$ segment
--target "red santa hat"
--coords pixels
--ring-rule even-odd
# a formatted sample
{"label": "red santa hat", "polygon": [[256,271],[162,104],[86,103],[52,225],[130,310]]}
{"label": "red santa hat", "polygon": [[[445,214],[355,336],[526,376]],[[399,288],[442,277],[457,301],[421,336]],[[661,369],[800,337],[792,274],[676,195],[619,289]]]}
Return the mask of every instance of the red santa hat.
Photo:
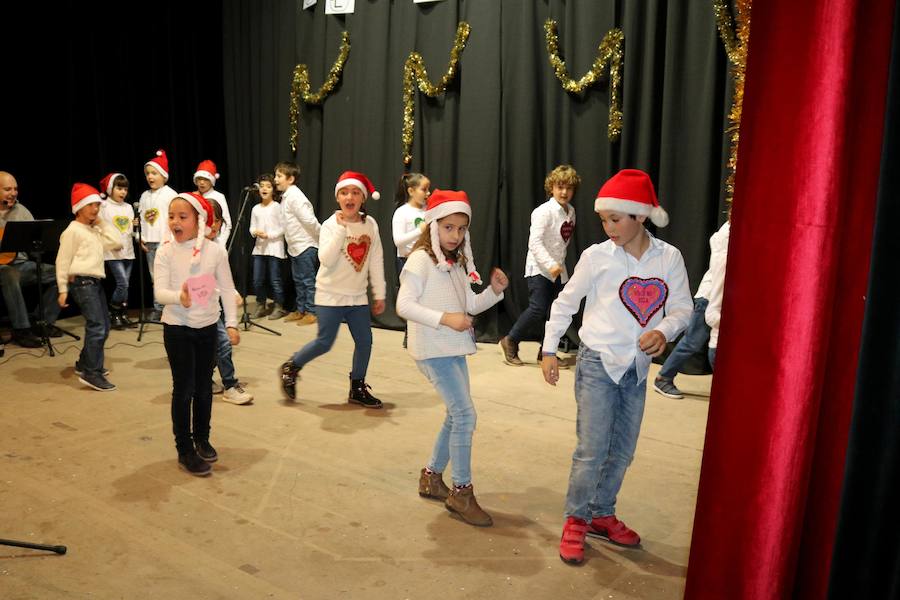
{"label": "red santa hat", "polygon": [[214,162],[210,160],[203,160],[198,166],[196,171],[193,176],[193,182],[198,178],[204,178],[210,181],[214,187],[216,182],[221,175],[217,172],[217,168]]}
{"label": "red santa hat", "polygon": [[125,177],[123,173],[114,172],[106,175],[100,182],[100,194],[101,198],[105,198],[111,195],[114,185],[116,178],[120,176]]}
{"label": "red santa hat", "polygon": [[358,188],[363,192],[364,199],[370,196],[374,200],[380,200],[380,194],[368,178],[362,173],[351,171],[345,171],[340,176],[335,187],[335,197],[341,188],[352,185]]}
{"label": "red santa hat", "polygon": [[170,203],[178,199],[188,202],[198,212],[198,230],[197,237],[195,241],[192,259],[192,264],[199,263],[199,253],[206,236],[206,230],[213,225],[214,217],[214,211],[208,200],[198,193],[190,192],[178,194]]}
{"label": "red santa hat", "polygon": [[[467,194],[463,191],[444,190],[434,189],[428,198],[424,218],[429,224],[432,250],[438,259],[438,269],[449,272],[451,265],[448,261],[440,259],[445,255],[440,245],[438,226],[438,220],[452,214],[461,213],[467,215],[471,224],[471,206]],[[465,234],[462,252],[466,259],[466,270],[472,283],[482,284],[482,280],[475,267],[468,229]]]}
{"label": "red santa hat", "polygon": [[83,207],[93,203],[101,203],[102,199],[98,190],[90,185],[82,183],[75,183],[72,188],[71,193],[72,214],[76,214]]}
{"label": "red santa hat", "polygon": [[168,160],[165,151],[161,149],[156,151],[156,156],[145,163],[144,167],[148,166],[153,166],[165,179],[169,179],[168,166]]}
{"label": "red santa hat", "polygon": [[659,205],[653,184],[648,174],[638,169],[623,169],[607,181],[598,192],[594,207],[595,211],[607,210],[619,212],[631,215],[648,216],[651,222],[658,227],[665,227],[669,221],[667,212]]}

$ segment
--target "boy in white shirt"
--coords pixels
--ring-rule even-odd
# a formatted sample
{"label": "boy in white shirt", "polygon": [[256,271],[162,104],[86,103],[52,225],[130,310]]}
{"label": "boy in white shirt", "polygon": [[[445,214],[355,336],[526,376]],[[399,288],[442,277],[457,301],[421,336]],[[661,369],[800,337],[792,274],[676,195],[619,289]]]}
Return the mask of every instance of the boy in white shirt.
{"label": "boy in white shirt", "polygon": [[284,294],[281,277],[282,263],[285,258],[284,237],[284,221],[280,204],[273,199],[273,175],[265,174],[259,177],[259,194],[261,202],[253,207],[251,213],[250,234],[256,240],[252,251],[253,271],[253,288],[256,295],[257,308],[252,318],[260,319],[267,314],[267,284],[271,288],[274,305],[268,317],[272,321],[285,316],[287,312],[284,308]]}
{"label": "boy in white shirt", "polygon": [[574,453],[565,510],[566,519],[558,552],[563,561],[575,565],[583,562],[585,534],[599,536],[619,545],[632,547],[640,545],[640,536],[615,517],[616,498],[636,447],[646,396],[646,379],[651,357],[662,353],[668,340],[674,339],[688,324],[692,308],[688,279],[681,254],[676,248],[650,235],[643,226],[648,217],[658,228],[668,224],[668,214],[660,207],[650,177],[643,171],[625,168],[604,184],[594,204],[609,240],[589,247],[582,255],[570,280],[554,303],[544,333],[542,369],[545,380],[555,386],[560,376],[555,354],[560,337],[565,333],[582,300],[586,298],[575,377],[575,396],[578,408],[577,445]]}
{"label": "boy in white shirt", "polygon": [[225,195],[214,189],[215,183],[221,177],[214,162],[210,160],[203,160],[199,164],[195,173],[194,172],[193,180],[198,192],[205,198],[215,200],[219,205],[222,211],[224,219],[222,227],[216,239],[219,244],[226,246],[232,229],[232,225],[228,203]]}
{"label": "boy in white shirt", "polygon": [[[570,203],[580,183],[580,177],[571,165],[559,165],[547,175],[544,185],[545,192],[552,196],[532,211],[525,270],[525,276],[529,291],[529,303],[505,337],[501,338],[500,345],[506,365],[522,366],[523,362],[518,355],[518,345],[546,321],[550,305],[568,280],[568,273],[565,261],[568,244],[573,236],[575,223],[575,210]],[[561,361],[561,365],[564,369],[571,364]],[[538,350],[538,362],[542,361]]]}
{"label": "boy in white shirt", "polygon": [[298,321],[298,325],[307,325],[317,322],[315,306],[316,278],[319,267],[318,248],[321,226],[317,219],[312,204],[302,191],[295,185],[300,173],[299,167],[294,163],[282,162],[275,165],[275,188],[282,193],[281,206],[284,223],[284,235],[291,266],[296,298],[296,309],[286,316],[285,321]]}
{"label": "boy in white shirt", "polygon": [[110,299],[109,307],[111,328],[121,330],[132,325],[126,317],[129,283],[135,255],[132,237],[134,225],[134,211],[132,206],[125,202],[129,188],[129,182],[123,173],[112,172],[100,181],[101,197],[106,198],[100,209],[100,218],[104,221],[109,222],[119,233],[121,249],[104,252],[105,265],[115,281],[115,287]]}
{"label": "boy in white shirt", "polygon": [[[167,225],[167,215],[170,202],[176,196],[176,192],[167,185],[169,174],[167,155],[163,149],[156,151],[156,156],[145,163],[144,172],[149,189],[143,192],[139,200],[140,216],[141,246],[146,255],[148,269],[153,280],[156,252],[161,244],[169,239],[170,235]],[[160,322],[163,306],[154,300],[154,307],[149,317],[149,321]]]}

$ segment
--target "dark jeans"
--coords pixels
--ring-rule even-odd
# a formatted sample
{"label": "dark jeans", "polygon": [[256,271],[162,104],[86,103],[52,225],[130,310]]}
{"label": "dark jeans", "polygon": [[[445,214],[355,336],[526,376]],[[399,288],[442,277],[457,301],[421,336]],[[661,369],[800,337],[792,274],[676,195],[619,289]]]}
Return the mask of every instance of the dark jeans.
{"label": "dark jeans", "polygon": [[[29,317],[22,290],[22,286],[37,284],[37,262],[27,260],[22,262],[0,266],[0,288],[14,329],[26,329],[30,327]],[[54,265],[43,263],[41,273],[41,282],[43,289],[42,299],[43,303],[43,319],[50,324],[54,324],[61,310],[57,302],[58,293]]]}
{"label": "dark jeans", "polygon": [[328,306],[318,305],[316,313],[318,318],[318,333],[316,338],[308,343],[292,356],[292,363],[299,369],[315,358],[329,351],[333,345],[341,322],[347,323],[355,344],[351,375],[351,379],[364,379],[366,374],[371,354],[372,342],[370,315],[370,309],[369,305],[349,306]]}
{"label": "dark jeans", "polygon": [[239,382],[235,375],[235,368],[232,356],[233,350],[224,322],[224,315],[220,315],[220,319],[216,324],[217,341],[216,346],[216,363],[225,389],[229,389],[233,387]]}
{"label": "dark jeans", "polygon": [[296,308],[297,312],[316,314],[315,297],[315,280],[319,266],[318,249],[313,246],[298,255],[290,258],[292,275],[296,296]]}
{"label": "dark jeans", "polygon": [[[559,278],[552,282],[542,275],[535,275],[526,278],[529,291],[529,305],[520,315],[508,334],[508,339],[515,343],[523,341],[529,334],[533,334],[535,328],[539,325],[543,325],[547,320],[552,303],[563,288]],[[538,337],[543,338],[542,328]]]}
{"label": "dark jeans", "polygon": [[264,305],[268,299],[267,290],[267,280],[272,293],[271,295],[277,305],[284,306],[284,294],[281,276],[281,267],[282,259],[274,256],[253,255],[253,286],[257,303]]}
{"label": "dark jeans", "polygon": [[105,261],[108,270],[114,280],[116,285],[111,297],[111,304],[118,307],[126,305],[128,297],[129,282],[134,260],[128,259],[121,260],[109,260]]}
{"label": "dark jeans", "polygon": [[694,306],[690,321],[683,335],[662,366],[658,376],[667,379],[673,379],[678,373],[681,366],[694,354],[701,351],[710,339],[710,329],[705,320],[705,312],[709,301],[705,298],[699,297],[694,299]]}
{"label": "dark jeans", "polygon": [[[398,256],[395,263],[396,267],[397,281],[398,291],[400,284],[400,275],[409,257],[400,257]],[[406,325],[406,321],[404,319],[404,330],[403,347],[406,348],[408,340],[408,325]]]}
{"label": "dark jeans", "polygon": [[714,370],[715,367],[716,354],[717,348],[713,347],[708,349],[708,359]]}
{"label": "dark jeans", "polygon": [[108,310],[101,278],[75,276],[74,281],[68,285],[69,293],[78,305],[86,322],[83,347],[78,360],[79,365],[85,374],[102,375],[104,360],[104,345],[109,333],[110,325]]}
{"label": "dark jeans", "polygon": [[216,348],[217,326],[213,324],[199,329],[183,326],[164,324],[164,345],[168,356],[173,382],[171,413],[176,446],[179,456],[193,450],[193,441],[204,441],[209,440],[212,398],[211,381],[216,358]]}

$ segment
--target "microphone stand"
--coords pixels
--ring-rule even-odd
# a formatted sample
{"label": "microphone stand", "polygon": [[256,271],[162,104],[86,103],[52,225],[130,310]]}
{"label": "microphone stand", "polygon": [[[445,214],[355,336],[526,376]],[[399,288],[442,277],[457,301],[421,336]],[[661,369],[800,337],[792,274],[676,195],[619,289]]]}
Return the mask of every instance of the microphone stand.
{"label": "microphone stand", "polygon": [[[242,303],[242,315],[240,323],[245,331],[249,330],[251,326],[254,326],[279,336],[283,335],[280,332],[262,325],[251,319],[248,311],[246,299],[246,292],[248,288],[248,266],[252,259],[252,252],[248,261],[243,263],[242,271],[244,282],[244,300]],[[227,247],[227,252],[230,255],[239,231],[247,206],[251,191],[255,189],[253,185],[245,188],[238,215],[233,227],[231,238],[228,242]]]}

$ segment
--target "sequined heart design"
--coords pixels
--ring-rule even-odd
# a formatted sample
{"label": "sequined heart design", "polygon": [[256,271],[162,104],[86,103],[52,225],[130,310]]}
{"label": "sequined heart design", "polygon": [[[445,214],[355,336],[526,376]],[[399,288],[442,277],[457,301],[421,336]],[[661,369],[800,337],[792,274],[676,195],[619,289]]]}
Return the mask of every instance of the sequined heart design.
{"label": "sequined heart design", "polygon": [[155,208],[152,208],[144,211],[144,218],[151,226],[154,225],[159,216],[159,210]]}
{"label": "sequined heart design", "polygon": [[571,221],[567,221],[562,223],[560,230],[560,234],[565,243],[568,243],[574,231],[574,225]]}
{"label": "sequined heart design", "polygon": [[661,278],[650,278],[628,277],[621,285],[619,289],[619,296],[621,301],[626,308],[637,320],[641,327],[645,327],[652,317],[664,306],[668,296],[668,286]]}
{"label": "sequined heart design", "polygon": [[354,267],[357,272],[361,271],[366,260],[371,244],[371,240],[368,235],[364,235],[357,238],[357,242],[351,241],[347,243],[344,251],[345,255]]}
{"label": "sequined heart design", "polygon": [[114,226],[122,233],[126,233],[131,225],[131,220],[129,217],[120,215],[113,218],[113,222]]}

